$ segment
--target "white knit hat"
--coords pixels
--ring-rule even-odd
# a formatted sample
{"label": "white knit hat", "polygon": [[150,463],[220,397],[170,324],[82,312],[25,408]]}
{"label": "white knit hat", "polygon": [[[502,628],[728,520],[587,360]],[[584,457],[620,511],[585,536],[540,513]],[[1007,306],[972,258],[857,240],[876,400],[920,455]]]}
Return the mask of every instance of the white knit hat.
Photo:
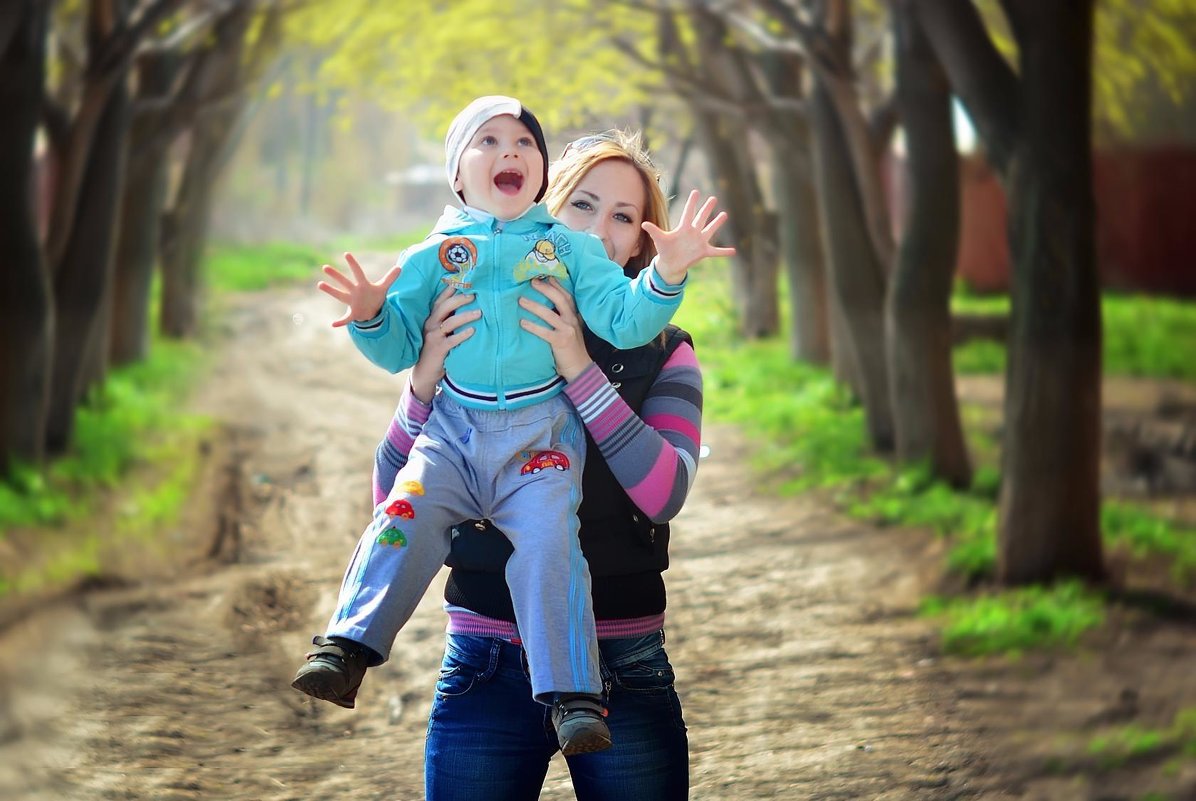
{"label": "white knit hat", "polygon": [[454,185],[457,178],[461,156],[477,131],[490,119],[503,115],[511,115],[528,127],[544,159],[544,173],[541,188],[535,200],[539,201],[547,188],[548,153],[542,129],[534,115],[523,107],[517,99],[505,96],[494,95],[480,97],[474,100],[457,115],[449,126],[445,139],[446,175],[451,189],[456,192]]}

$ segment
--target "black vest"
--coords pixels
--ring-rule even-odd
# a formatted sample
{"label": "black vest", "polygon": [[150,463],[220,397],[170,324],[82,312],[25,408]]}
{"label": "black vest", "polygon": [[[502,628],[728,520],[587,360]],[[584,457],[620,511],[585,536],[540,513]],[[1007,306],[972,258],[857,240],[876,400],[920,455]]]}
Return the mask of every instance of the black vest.
{"label": "black vest", "polygon": [[[663,611],[663,585],[658,574],[668,567],[669,524],[655,524],[633,503],[615,477],[587,431],[587,454],[582,479],[583,499],[579,509],[579,540],[593,579],[596,614],[601,617],[631,617]],[[514,550],[507,539],[487,521],[470,521],[454,528],[450,555],[445,562],[452,570],[444,595],[449,602],[495,618],[514,620],[504,576],[505,563]],[[630,350],[619,350],[586,330],[585,343],[591,357],[635,414],[639,415],[648,392],[666,362],[681,343],[693,344],[687,332],[670,325],[652,343]],[[621,589],[629,589],[639,583],[651,584],[642,605],[624,592],[611,592],[611,604],[603,601],[608,583],[602,578],[641,575],[646,582],[626,582]],[[602,606],[619,607],[604,615]]]}

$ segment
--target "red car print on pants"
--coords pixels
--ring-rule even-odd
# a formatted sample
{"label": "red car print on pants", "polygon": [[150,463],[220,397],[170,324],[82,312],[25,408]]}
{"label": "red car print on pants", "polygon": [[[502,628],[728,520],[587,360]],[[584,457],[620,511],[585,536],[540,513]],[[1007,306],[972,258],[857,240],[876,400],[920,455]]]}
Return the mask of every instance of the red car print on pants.
{"label": "red car print on pants", "polygon": [[536,474],[545,469],[552,468],[562,471],[570,469],[570,463],[567,457],[561,452],[549,450],[537,453],[521,468],[520,475]]}
{"label": "red car print on pants", "polygon": [[415,519],[415,512],[410,502],[404,499],[399,499],[390,504],[385,511],[386,514],[393,517],[397,517],[405,519]]}

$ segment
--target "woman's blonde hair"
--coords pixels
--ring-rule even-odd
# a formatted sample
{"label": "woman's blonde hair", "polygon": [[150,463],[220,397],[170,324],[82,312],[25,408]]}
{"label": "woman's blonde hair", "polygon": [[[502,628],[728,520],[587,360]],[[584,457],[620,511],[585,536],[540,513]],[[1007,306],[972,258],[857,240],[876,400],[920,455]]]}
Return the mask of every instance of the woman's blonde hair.
{"label": "woman's blonde hair", "polygon": [[[617,130],[611,130],[602,133],[579,138],[567,146],[561,158],[553,164],[550,170],[549,187],[543,199],[551,214],[558,214],[582,180],[595,165],[608,160],[621,160],[635,167],[641,178],[644,189],[645,203],[642,218],[668,231],[668,203],[660,186],[660,172],[652,163],[643,145],[641,134]],[[656,254],[654,242],[648,234],[640,230],[640,251],[625,264],[625,271],[630,275],[638,274]]]}

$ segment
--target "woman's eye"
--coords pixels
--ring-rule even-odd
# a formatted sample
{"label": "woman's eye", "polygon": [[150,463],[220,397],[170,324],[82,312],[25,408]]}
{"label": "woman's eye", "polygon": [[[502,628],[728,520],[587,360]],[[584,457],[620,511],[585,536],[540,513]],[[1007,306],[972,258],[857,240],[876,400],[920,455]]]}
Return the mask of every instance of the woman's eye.
{"label": "woman's eye", "polygon": [[630,216],[624,213],[615,213],[614,218],[615,220],[620,222],[629,224],[633,222]]}
{"label": "woman's eye", "polygon": [[582,211],[592,211],[593,209],[592,205],[587,201],[583,200],[574,200],[570,205],[575,208]]}

